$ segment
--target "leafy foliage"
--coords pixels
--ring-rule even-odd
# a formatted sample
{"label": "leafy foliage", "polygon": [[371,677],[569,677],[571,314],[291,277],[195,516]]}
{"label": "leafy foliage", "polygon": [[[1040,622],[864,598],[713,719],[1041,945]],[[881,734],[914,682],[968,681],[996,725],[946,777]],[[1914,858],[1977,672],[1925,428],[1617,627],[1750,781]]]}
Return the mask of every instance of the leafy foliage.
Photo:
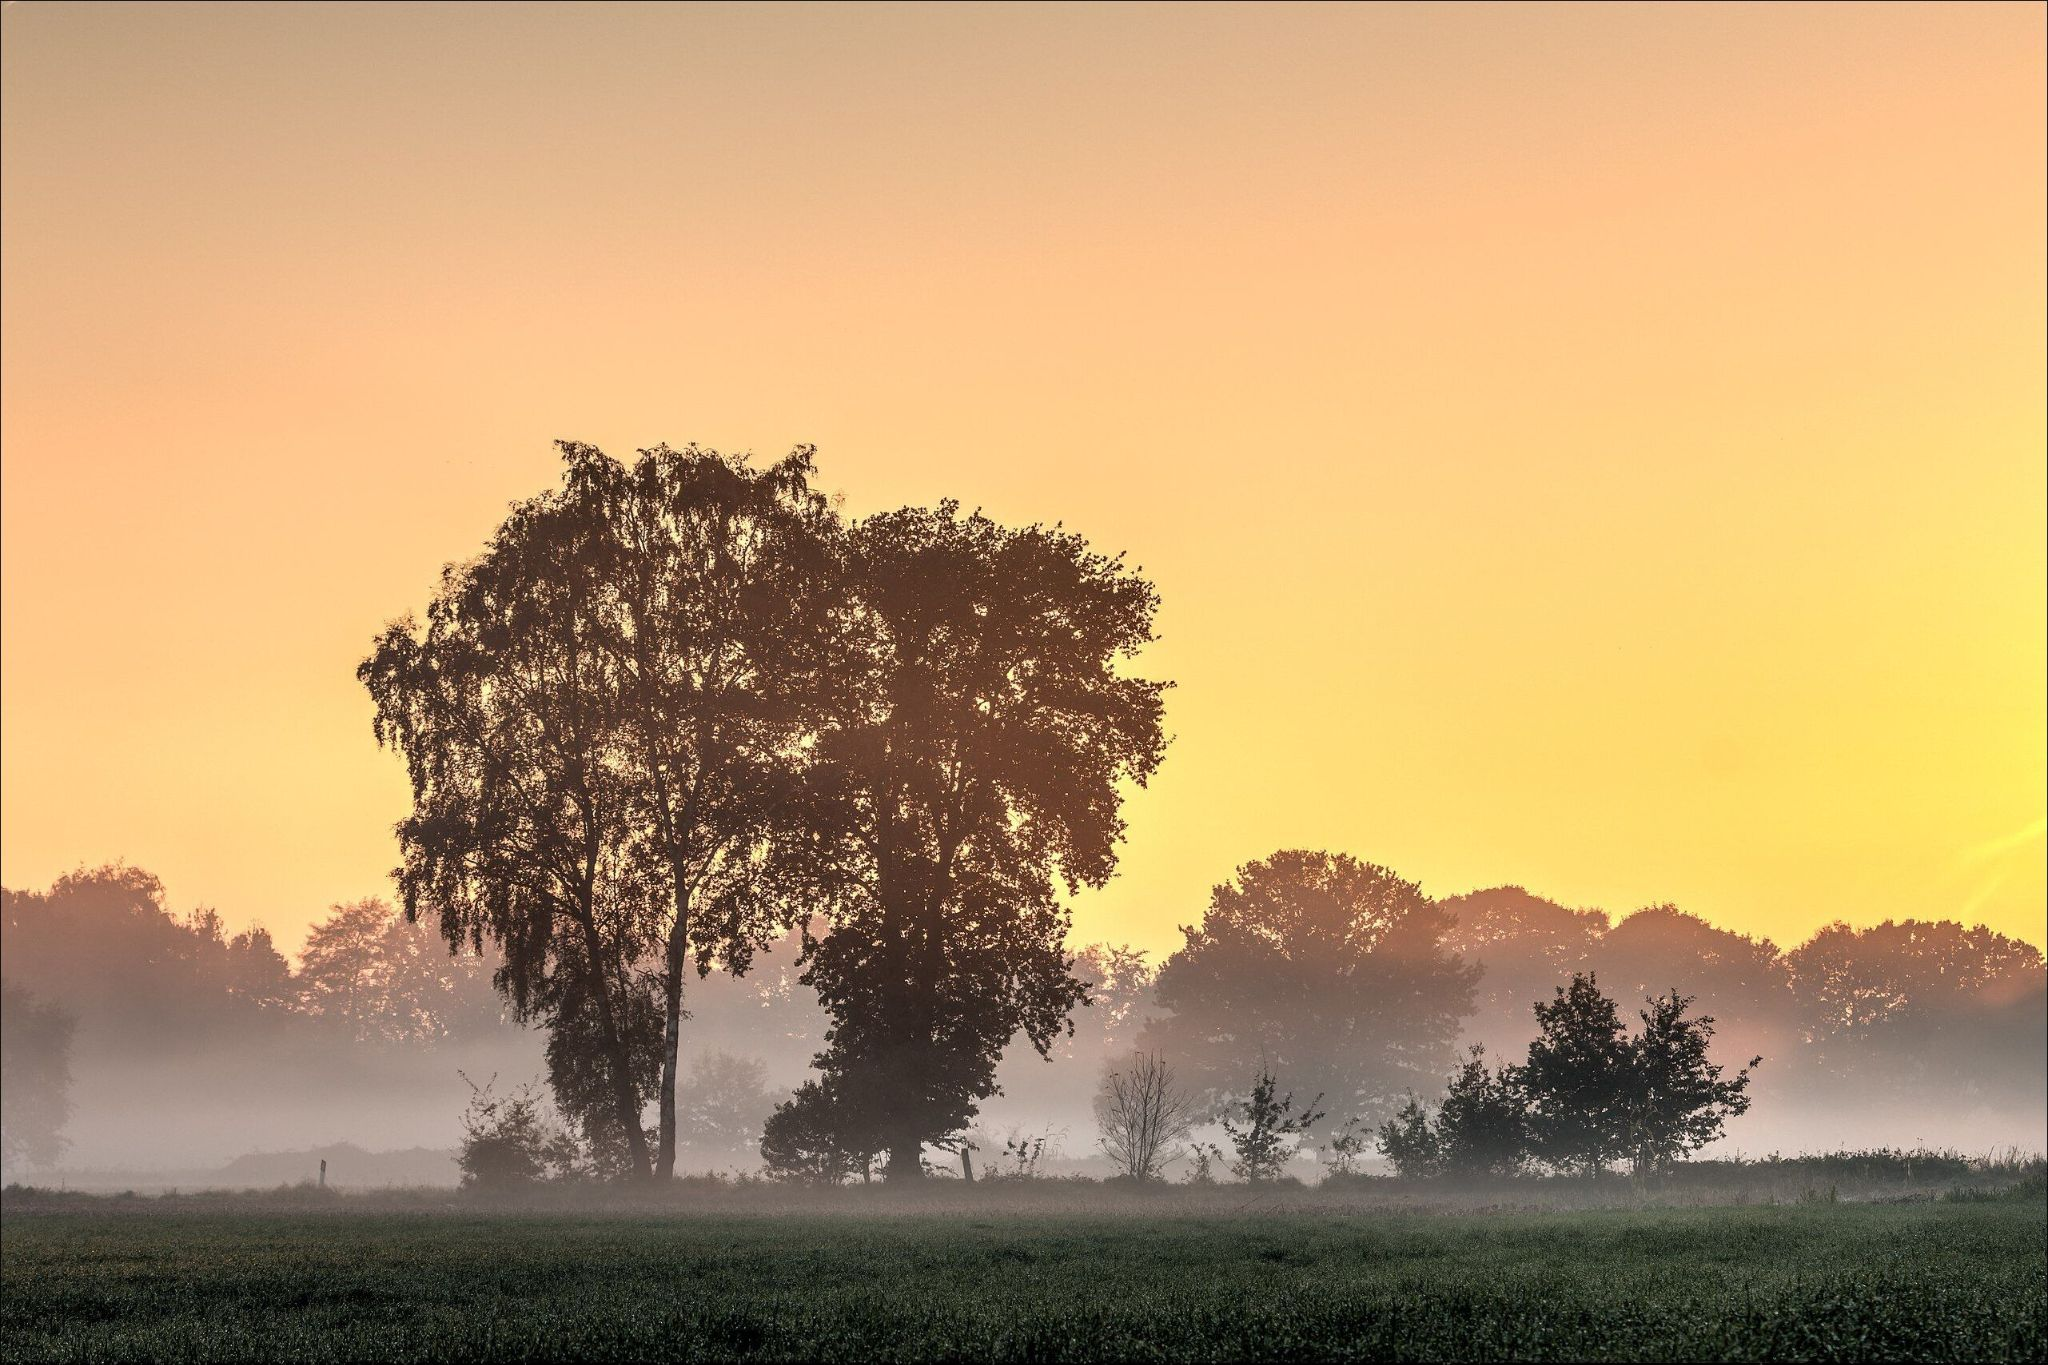
{"label": "leafy foliage", "polygon": [[1581,973],[1555,992],[1554,998],[1534,1006],[1540,1035],[1530,1044],[1527,1061],[1518,1075],[1529,1102],[1529,1130],[1535,1155],[1555,1167],[1593,1174],[1624,1154],[1629,1140],[1625,1121],[1632,1071],[1625,1030],[1614,1001],[1599,990],[1595,976]]}
{"label": "leafy foliage", "polygon": [[[835,599],[821,588],[833,525],[822,498],[808,490],[808,448],[757,474],[742,459],[694,449],[645,451],[630,469],[592,447],[563,442],[564,487],[516,505],[479,558],[446,571],[423,633],[404,621],[389,627],[358,672],[377,705],[376,736],[406,757],[414,810],[400,825],[400,885],[408,915],[435,907],[451,942],[495,940],[506,952],[500,982],[520,1013],[551,1025],[550,1074],[566,1082],[585,1127],[621,1134],[631,1174],[671,1171],[683,975],[718,962],[738,971],[794,914],[773,873],[799,781],[791,755],[807,716]],[[660,1037],[650,1078],[639,1033],[651,997]],[[650,1154],[638,1113],[651,1092],[658,1101],[658,1138]]]}
{"label": "leafy foliage", "polygon": [[1402,1092],[1434,1082],[1452,1060],[1459,1019],[1470,1011],[1476,970],[1457,961],[1442,944],[1454,921],[1409,881],[1345,855],[1289,849],[1238,868],[1236,880],[1216,887],[1201,925],[1185,929],[1188,943],[1165,963],[1158,978],[1158,1003],[1172,1013],[1146,1029],[1145,1045],[1173,1056],[1186,1067],[1188,1083],[1208,1116],[1243,1100],[1242,1079],[1264,1062],[1319,1088],[1347,1112],[1372,1116],[1388,1111]]}
{"label": "leafy foliage", "polygon": [[829,1082],[806,1081],[789,1100],[778,1105],[765,1122],[760,1151],[770,1178],[799,1183],[837,1185],[857,1173],[866,1180],[884,1143],[880,1119],[871,1106],[838,1092]]}
{"label": "leafy foliage", "polygon": [[1727,1120],[1749,1110],[1750,1070],[1762,1062],[1759,1056],[1732,1078],[1724,1079],[1724,1068],[1708,1061],[1707,1050],[1715,1029],[1713,1017],[1686,1018],[1691,1000],[1674,991],[1648,1002],[1649,1008],[1640,1012],[1642,1027],[1628,1047],[1630,1082],[1624,1113],[1628,1154],[1638,1175],[1660,1172],[1720,1137]]}
{"label": "leafy foliage", "polygon": [[0,953],[9,976],[85,1021],[80,1046],[155,1057],[203,1049],[240,1036],[291,1010],[295,1002],[290,967],[261,928],[228,935],[219,914],[205,908],[175,916],[166,904],[161,880],[141,869],[117,864],[66,873],[43,892],[8,890],[0,894]]}
{"label": "leafy foliage", "polygon": [[1223,1126],[1237,1156],[1231,1167],[1233,1174],[1253,1184],[1277,1179],[1299,1146],[1302,1136],[1327,1115],[1314,1107],[1323,1099],[1320,1095],[1297,1110],[1294,1106],[1292,1092],[1284,1096],[1277,1095],[1277,1082],[1270,1070],[1260,1070],[1248,1098],[1238,1106],[1234,1116],[1223,1119]]}
{"label": "leafy foliage", "polygon": [[294,982],[303,1012],[341,1030],[357,1040],[400,1043],[430,1041],[496,1027],[502,1012],[491,985],[492,959],[476,951],[450,951],[428,927],[397,912],[383,900],[373,898],[332,907],[327,918],[310,929]]}
{"label": "leafy foliage", "polygon": [[1437,1131],[1443,1172],[1456,1177],[1508,1176],[1517,1173],[1526,1162],[1529,1143],[1528,1114],[1519,1078],[1511,1067],[1488,1068],[1482,1045],[1474,1045],[1461,1069],[1452,1078],[1438,1112]]}
{"label": "leafy foliage", "polygon": [[1436,1117],[1432,1119],[1426,1106],[1412,1094],[1401,1111],[1378,1131],[1378,1147],[1403,1178],[1424,1178],[1441,1175],[1465,1178],[1508,1176],[1521,1171],[1529,1156],[1529,1122],[1519,1076],[1512,1067],[1488,1068],[1482,1045],[1473,1045],[1459,1071],[1452,1076]]}
{"label": "leafy foliage", "polygon": [[1427,1179],[1442,1172],[1442,1149],[1439,1134],[1431,1122],[1427,1107],[1411,1093],[1401,1110],[1380,1126],[1377,1135],[1378,1148],[1402,1178]]}
{"label": "leafy foliage", "polygon": [[1162,755],[1160,683],[1124,677],[1116,666],[1148,641],[1157,596],[1148,582],[1058,528],[1009,529],[951,504],[874,516],[853,529],[845,556],[852,616],[840,713],[819,737],[810,778],[817,836],[813,871],[831,931],[810,941],[806,977],[833,1021],[817,1063],[830,1084],[874,1096],[887,1128],[891,1179],[921,1175],[923,1146],[960,1132],[995,1086],[995,1064],[1014,1035],[1046,1053],[1084,994],[1063,947],[1069,923],[1054,886],[1099,885],[1111,872],[1122,827],[1119,784],[1146,781]]}
{"label": "leafy foliage", "polygon": [[494,1193],[515,1191],[552,1178],[561,1178],[577,1173],[581,1158],[574,1140],[548,1113],[543,1101],[530,1086],[521,1086],[508,1095],[495,1094],[493,1081],[480,1086],[471,1083],[472,1098],[463,1118],[464,1137],[457,1154],[463,1188]]}
{"label": "leafy foliage", "polygon": [[1748,1109],[1749,1070],[1724,1080],[1722,1068],[1706,1059],[1714,1021],[1709,1017],[1687,1018],[1689,1000],[1673,991],[1640,1013],[1642,1028],[1634,1039],[1626,1035],[1614,1002],[1602,993],[1592,975],[1581,975],[1535,1009],[1542,1032],[1513,1081],[1528,1101],[1527,1123],[1536,1155],[1556,1167],[1591,1174],[1626,1156],[1640,1175],[1658,1171],[1719,1137],[1726,1120]]}
{"label": "leafy foliage", "polygon": [[1808,1083],[1822,1088],[1831,1104],[1849,1098],[1884,1104],[1927,1104],[1934,1095],[1972,1102],[2003,1094],[2033,1095],[2038,1110],[2048,1068],[2048,977],[2039,948],[1984,928],[1951,921],[1888,921],[1861,930],[1834,923],[1785,956],[1791,987],[1805,1032]]}

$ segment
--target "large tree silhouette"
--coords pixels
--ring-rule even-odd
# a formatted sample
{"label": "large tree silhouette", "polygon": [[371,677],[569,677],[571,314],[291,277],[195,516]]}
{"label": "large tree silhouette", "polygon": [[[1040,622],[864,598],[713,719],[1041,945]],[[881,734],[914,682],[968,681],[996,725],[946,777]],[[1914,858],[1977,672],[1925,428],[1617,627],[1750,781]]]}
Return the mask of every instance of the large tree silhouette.
{"label": "large tree silhouette", "polygon": [[1383,1116],[1406,1090],[1433,1088],[1453,1063],[1460,1018],[1470,1012],[1478,969],[1460,962],[1442,944],[1454,921],[1411,881],[1345,855],[1291,849],[1239,867],[1235,880],[1216,887],[1202,925],[1183,928],[1188,942],[1161,967],[1157,1002],[1172,1013],[1147,1028],[1144,1045],[1171,1058],[1211,1113],[1241,1098],[1252,1077],[1268,1066],[1305,1092],[1322,1092],[1338,1118]]}
{"label": "large tree silhouette", "polygon": [[[812,453],[804,447],[764,471],[714,451],[647,449],[630,468],[587,445],[563,443],[564,487],[517,506],[479,559],[447,573],[423,636],[404,623],[390,629],[360,672],[379,704],[378,736],[405,752],[413,778],[415,814],[400,826],[407,913],[435,905],[451,938],[491,936],[507,946],[506,985],[523,1010],[542,1009],[558,1027],[549,1055],[571,1071],[587,1050],[608,1079],[561,1078],[579,1096],[609,1095],[631,1170],[672,1173],[676,1138],[676,1078],[685,973],[725,966],[737,972],[792,917],[788,902],[771,895],[773,854],[793,812],[794,753],[811,726],[834,606],[829,508],[808,486]],[[655,996],[657,1078],[641,1074],[646,990]],[[637,1113],[647,1088],[657,1101],[657,1138],[648,1158]]]}
{"label": "large tree silhouette", "polygon": [[[560,1091],[569,1071],[586,1071],[563,1101],[587,1127],[615,1133],[630,1172],[643,1176],[652,1168],[640,1114],[650,1085],[635,1067],[634,1021],[645,1014],[652,905],[660,895],[642,835],[643,793],[621,755],[620,677],[594,612],[609,529],[563,498],[543,496],[517,506],[476,561],[446,569],[423,632],[406,620],[391,625],[358,672],[377,704],[376,736],[406,758],[414,807],[398,827],[402,859],[397,876],[406,914],[436,911],[451,946],[494,940],[505,952],[498,979],[521,1018],[540,1018],[556,1031],[549,1057]],[[557,1054],[571,1027],[588,1051]],[[574,1103],[603,1096],[603,1114]]]}
{"label": "large tree silhouette", "polygon": [[830,932],[810,940],[806,976],[832,1021],[819,1062],[827,1095],[861,1093],[884,1115],[890,1179],[920,1176],[922,1147],[960,1130],[995,1087],[994,1069],[1005,1045],[1020,1032],[1043,1054],[1084,992],[1062,947],[1069,921],[1055,886],[1100,885],[1112,871],[1121,834],[1120,783],[1146,781],[1162,757],[1161,683],[1124,676],[1117,665],[1149,640],[1157,595],[1144,579],[1059,528],[1008,529],[950,504],[873,516],[851,531],[845,561],[852,615],[839,716],[816,745],[816,881],[830,910]]}
{"label": "large tree silhouette", "polygon": [[567,446],[570,497],[609,528],[598,617],[621,684],[622,761],[637,769],[647,819],[642,835],[657,853],[668,900],[657,917],[663,1020],[656,1175],[672,1173],[676,1146],[677,1074],[684,980],[692,961],[700,975],[718,965],[743,973],[755,952],[792,921],[793,906],[775,891],[774,858],[793,827],[797,747],[817,726],[840,599],[832,558],[837,527],[824,499],[809,488],[813,452],[806,446],[758,473],[740,459],[696,449],[645,451],[630,470],[588,446]]}

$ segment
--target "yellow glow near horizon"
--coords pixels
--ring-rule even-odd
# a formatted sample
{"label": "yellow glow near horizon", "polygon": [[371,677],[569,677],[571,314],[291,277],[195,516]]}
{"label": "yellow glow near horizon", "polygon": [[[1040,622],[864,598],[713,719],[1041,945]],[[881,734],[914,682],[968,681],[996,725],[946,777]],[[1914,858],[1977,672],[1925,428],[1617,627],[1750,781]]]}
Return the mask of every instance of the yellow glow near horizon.
{"label": "yellow glow near horizon", "polygon": [[21,5],[5,10],[0,549],[0,876],[12,887],[120,857],[292,947],[328,903],[385,891],[404,774],[374,743],[353,668],[383,620],[424,605],[441,562],[473,553],[508,503],[555,480],[551,438],[781,450],[807,440],[853,513],[953,496],[1008,520],[1057,520],[1147,567],[1166,603],[1146,671],[1175,679],[1166,766],[1132,803],[1119,878],[1076,902],[1077,933],[1169,950],[1234,864],[1285,846],[1333,847],[1395,867],[1439,895],[1506,881],[1615,912],[1666,899],[1733,928],[1795,942],[1829,919],[1965,916],[2043,944],[2048,726],[2042,6],[821,8]]}

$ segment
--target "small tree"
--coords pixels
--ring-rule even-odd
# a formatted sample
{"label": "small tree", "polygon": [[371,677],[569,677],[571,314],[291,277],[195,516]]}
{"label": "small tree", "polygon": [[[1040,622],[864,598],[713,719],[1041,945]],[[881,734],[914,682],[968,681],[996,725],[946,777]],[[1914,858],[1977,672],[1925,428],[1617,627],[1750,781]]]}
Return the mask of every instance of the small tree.
{"label": "small tree", "polygon": [[1355,1173],[1357,1165],[1373,1138],[1372,1133],[1363,1127],[1363,1118],[1354,1116],[1343,1123],[1331,1136],[1325,1146],[1328,1156],[1329,1176],[1349,1176]]}
{"label": "small tree", "polygon": [[1217,1184],[1213,1169],[1224,1160],[1222,1150],[1216,1144],[1197,1141],[1190,1145],[1188,1153],[1191,1159],[1191,1164],[1185,1183],[1199,1187],[1213,1186]]}
{"label": "small tree", "polygon": [[884,1143],[873,1120],[863,1120],[859,1110],[816,1081],[807,1081],[786,1101],[776,1106],[763,1127],[760,1149],[770,1178],[795,1183],[837,1185],[857,1173],[867,1180]]}
{"label": "small tree", "polygon": [[464,1077],[473,1094],[463,1119],[464,1139],[457,1156],[462,1188],[493,1192],[515,1190],[576,1173],[580,1155],[573,1139],[549,1113],[532,1085],[523,1085],[509,1095],[499,1096],[493,1092],[494,1081],[478,1086]]}
{"label": "small tree", "polygon": [[1124,1175],[1141,1184],[1163,1178],[1164,1168],[1184,1155],[1181,1145],[1192,1127],[1192,1107],[1188,1098],[1175,1086],[1172,1070],[1158,1053],[1138,1052],[1128,1067],[1108,1074],[1096,1102],[1101,1148]]}
{"label": "small tree", "polygon": [[1226,1117],[1222,1123],[1239,1159],[1231,1164],[1232,1172],[1250,1183],[1262,1183],[1278,1176],[1299,1145],[1300,1137],[1327,1115],[1314,1107],[1322,1101],[1321,1094],[1297,1111],[1293,1104],[1293,1095],[1277,1096],[1277,1081],[1268,1069],[1261,1069],[1250,1098],[1236,1106],[1243,1124],[1241,1128]]}
{"label": "small tree", "polygon": [[1714,1030],[1712,1017],[1685,1018],[1691,999],[1672,991],[1640,1012],[1641,1033],[1627,1037],[1614,1002],[1599,991],[1592,975],[1580,975],[1535,1011],[1542,1031],[1515,1079],[1528,1104],[1527,1120],[1535,1153],[1557,1168],[1595,1174],[1618,1159],[1629,1159],[1638,1177],[1656,1172],[1721,1136],[1727,1119],[1747,1112],[1750,1069],[1762,1062],[1760,1056],[1730,1080],[1705,1055]]}
{"label": "small tree", "polygon": [[679,1133],[699,1157],[744,1154],[758,1139],[777,1102],[768,1086],[766,1065],[758,1058],[711,1050],[698,1056],[690,1067],[679,1108]]}
{"label": "small tree", "polygon": [[1528,1123],[1534,1153],[1558,1169],[1594,1175],[1623,1153],[1627,1144],[1626,1106],[1630,1084],[1629,1045],[1615,1003],[1599,990],[1594,974],[1575,974],[1568,986],[1557,988],[1554,999],[1534,1006],[1540,1034],[1530,1045],[1527,1063],[1517,1074],[1528,1101]]}
{"label": "small tree", "polygon": [[1706,1048],[1715,1030],[1713,1017],[1684,1018],[1692,999],[1673,992],[1647,1002],[1651,1008],[1639,1013],[1644,1027],[1629,1049],[1631,1083],[1626,1107],[1628,1156],[1638,1177],[1660,1172],[1722,1135],[1726,1120],[1748,1111],[1750,1070],[1762,1062],[1757,1056],[1732,1079],[1722,1080],[1723,1068],[1707,1061]]}
{"label": "small tree", "polygon": [[1440,1174],[1442,1167],[1442,1153],[1438,1134],[1431,1124],[1428,1111],[1412,1093],[1402,1109],[1378,1129],[1377,1140],[1379,1149],[1403,1179],[1424,1179]]}
{"label": "small tree", "polygon": [[1511,1067],[1489,1068],[1485,1062],[1483,1045],[1474,1045],[1458,1074],[1451,1079],[1437,1118],[1437,1139],[1443,1172],[1460,1177],[1512,1176],[1522,1168],[1528,1151],[1527,1107]]}

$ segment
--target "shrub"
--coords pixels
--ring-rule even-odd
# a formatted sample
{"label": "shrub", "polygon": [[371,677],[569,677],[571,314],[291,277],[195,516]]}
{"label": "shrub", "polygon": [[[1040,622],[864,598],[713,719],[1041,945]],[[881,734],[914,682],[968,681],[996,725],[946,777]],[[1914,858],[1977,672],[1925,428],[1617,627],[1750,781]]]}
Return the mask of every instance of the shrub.
{"label": "shrub", "polygon": [[1158,1053],[1136,1053],[1129,1068],[1108,1074],[1096,1102],[1101,1148],[1122,1173],[1138,1183],[1161,1179],[1165,1168],[1184,1154],[1180,1146],[1192,1124],[1192,1103],[1175,1085],[1172,1071]]}
{"label": "shrub", "polygon": [[457,1156],[462,1188],[490,1192],[513,1190],[577,1174],[582,1166],[578,1145],[553,1116],[530,1083],[505,1096],[495,1095],[492,1081],[480,1087],[469,1081],[473,1095],[463,1118],[464,1138]]}
{"label": "shrub", "polygon": [[1357,1164],[1364,1154],[1373,1137],[1369,1132],[1361,1130],[1362,1118],[1354,1117],[1347,1120],[1332,1135],[1325,1145],[1328,1169],[1325,1179],[1350,1176],[1355,1173]]}
{"label": "shrub", "polygon": [[760,1148],[768,1176],[774,1180],[805,1184],[839,1185],[856,1173],[868,1180],[881,1145],[878,1137],[865,1134],[858,1114],[816,1081],[808,1081],[790,1099],[777,1106],[764,1125]]}
{"label": "shrub", "polygon": [[1489,1069],[1485,1062],[1483,1045],[1474,1045],[1458,1074],[1452,1078],[1437,1117],[1436,1142],[1443,1173],[1466,1178],[1514,1175],[1525,1164],[1528,1141],[1526,1104],[1509,1068]]}
{"label": "shrub", "polygon": [[1403,1178],[1415,1179],[1432,1177],[1440,1173],[1442,1166],[1441,1143],[1425,1106],[1411,1094],[1402,1109],[1379,1129],[1377,1139],[1379,1149]]}
{"label": "shrub", "polygon": [[1236,1106],[1244,1125],[1241,1129],[1226,1117],[1222,1124],[1238,1156],[1231,1165],[1232,1173],[1253,1184],[1276,1178],[1299,1146],[1300,1137],[1327,1115],[1314,1108],[1323,1099],[1320,1095],[1296,1112],[1292,1094],[1277,1096],[1277,1082],[1270,1070],[1261,1069],[1249,1099]]}

